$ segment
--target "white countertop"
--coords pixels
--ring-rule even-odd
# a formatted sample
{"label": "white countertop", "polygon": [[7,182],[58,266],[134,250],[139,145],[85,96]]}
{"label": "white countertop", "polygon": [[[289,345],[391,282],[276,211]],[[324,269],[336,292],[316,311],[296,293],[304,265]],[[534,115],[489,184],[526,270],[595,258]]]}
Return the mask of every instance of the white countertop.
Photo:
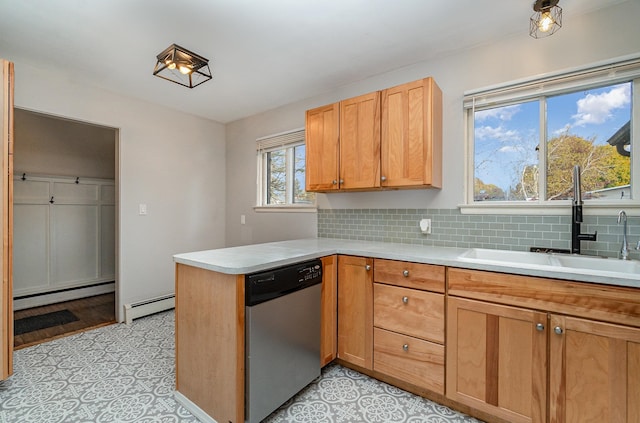
{"label": "white countertop", "polygon": [[552,278],[640,288],[640,275],[626,273],[530,264],[512,265],[508,263],[477,263],[461,260],[457,257],[468,249],[462,248],[442,247],[322,238],[309,238],[296,240],[275,242],[178,254],[173,256],[175,262],[227,274],[247,274],[334,254],[352,255],[449,266],[455,267]]}

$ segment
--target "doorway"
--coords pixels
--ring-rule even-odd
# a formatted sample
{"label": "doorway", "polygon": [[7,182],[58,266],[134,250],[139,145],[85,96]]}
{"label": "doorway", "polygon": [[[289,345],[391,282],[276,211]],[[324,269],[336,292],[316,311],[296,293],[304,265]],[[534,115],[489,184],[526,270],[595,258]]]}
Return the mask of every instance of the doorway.
{"label": "doorway", "polygon": [[21,109],[15,108],[14,121],[14,243],[13,258],[14,346],[19,348],[91,328],[115,322],[117,278],[116,247],[117,158],[118,134],[117,129]]}

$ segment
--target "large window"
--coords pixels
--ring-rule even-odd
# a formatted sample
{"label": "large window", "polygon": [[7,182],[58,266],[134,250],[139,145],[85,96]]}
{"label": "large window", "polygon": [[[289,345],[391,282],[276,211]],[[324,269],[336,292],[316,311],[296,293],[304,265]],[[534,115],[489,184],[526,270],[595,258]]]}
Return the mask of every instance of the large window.
{"label": "large window", "polygon": [[258,206],[287,208],[298,207],[314,207],[316,194],[305,192],[305,150],[304,131],[295,131],[257,140],[258,158]]}
{"label": "large window", "polygon": [[639,155],[633,144],[640,142],[632,129],[640,126],[639,108],[640,60],[630,59],[625,61],[565,73],[465,95],[465,106],[469,160],[467,205],[495,207],[536,205],[549,207],[573,198],[573,170],[575,165],[580,165],[583,199],[594,204],[615,204],[640,205]]}

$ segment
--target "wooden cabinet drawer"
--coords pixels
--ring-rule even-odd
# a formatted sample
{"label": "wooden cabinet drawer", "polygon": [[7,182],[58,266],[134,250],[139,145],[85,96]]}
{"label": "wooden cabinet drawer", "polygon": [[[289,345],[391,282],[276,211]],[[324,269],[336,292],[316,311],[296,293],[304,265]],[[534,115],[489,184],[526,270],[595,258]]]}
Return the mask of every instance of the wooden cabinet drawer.
{"label": "wooden cabinet drawer", "polygon": [[377,328],[374,328],[374,370],[440,394],[444,394],[444,372],[445,354],[444,346],[404,335]]}
{"label": "wooden cabinet drawer", "polygon": [[444,293],[445,285],[445,267],[441,266],[380,259],[374,259],[374,281],[389,284],[405,287]]}
{"label": "wooden cabinet drawer", "polygon": [[412,289],[374,283],[374,326],[439,343],[444,343],[444,295]]}

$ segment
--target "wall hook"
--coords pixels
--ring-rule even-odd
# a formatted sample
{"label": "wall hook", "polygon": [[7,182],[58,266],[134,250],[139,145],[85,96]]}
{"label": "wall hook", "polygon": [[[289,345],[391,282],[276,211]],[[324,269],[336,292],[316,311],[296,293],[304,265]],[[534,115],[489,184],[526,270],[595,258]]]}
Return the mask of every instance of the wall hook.
{"label": "wall hook", "polygon": [[25,181],[26,179],[26,173],[23,173],[22,177],[21,178],[22,181]]}
{"label": "wall hook", "polygon": [[79,177],[77,177],[75,181],[76,184],[79,184]]}
{"label": "wall hook", "polygon": [[51,203],[49,204],[53,204],[54,202],[54,196],[51,196],[51,198],[49,202]]}

